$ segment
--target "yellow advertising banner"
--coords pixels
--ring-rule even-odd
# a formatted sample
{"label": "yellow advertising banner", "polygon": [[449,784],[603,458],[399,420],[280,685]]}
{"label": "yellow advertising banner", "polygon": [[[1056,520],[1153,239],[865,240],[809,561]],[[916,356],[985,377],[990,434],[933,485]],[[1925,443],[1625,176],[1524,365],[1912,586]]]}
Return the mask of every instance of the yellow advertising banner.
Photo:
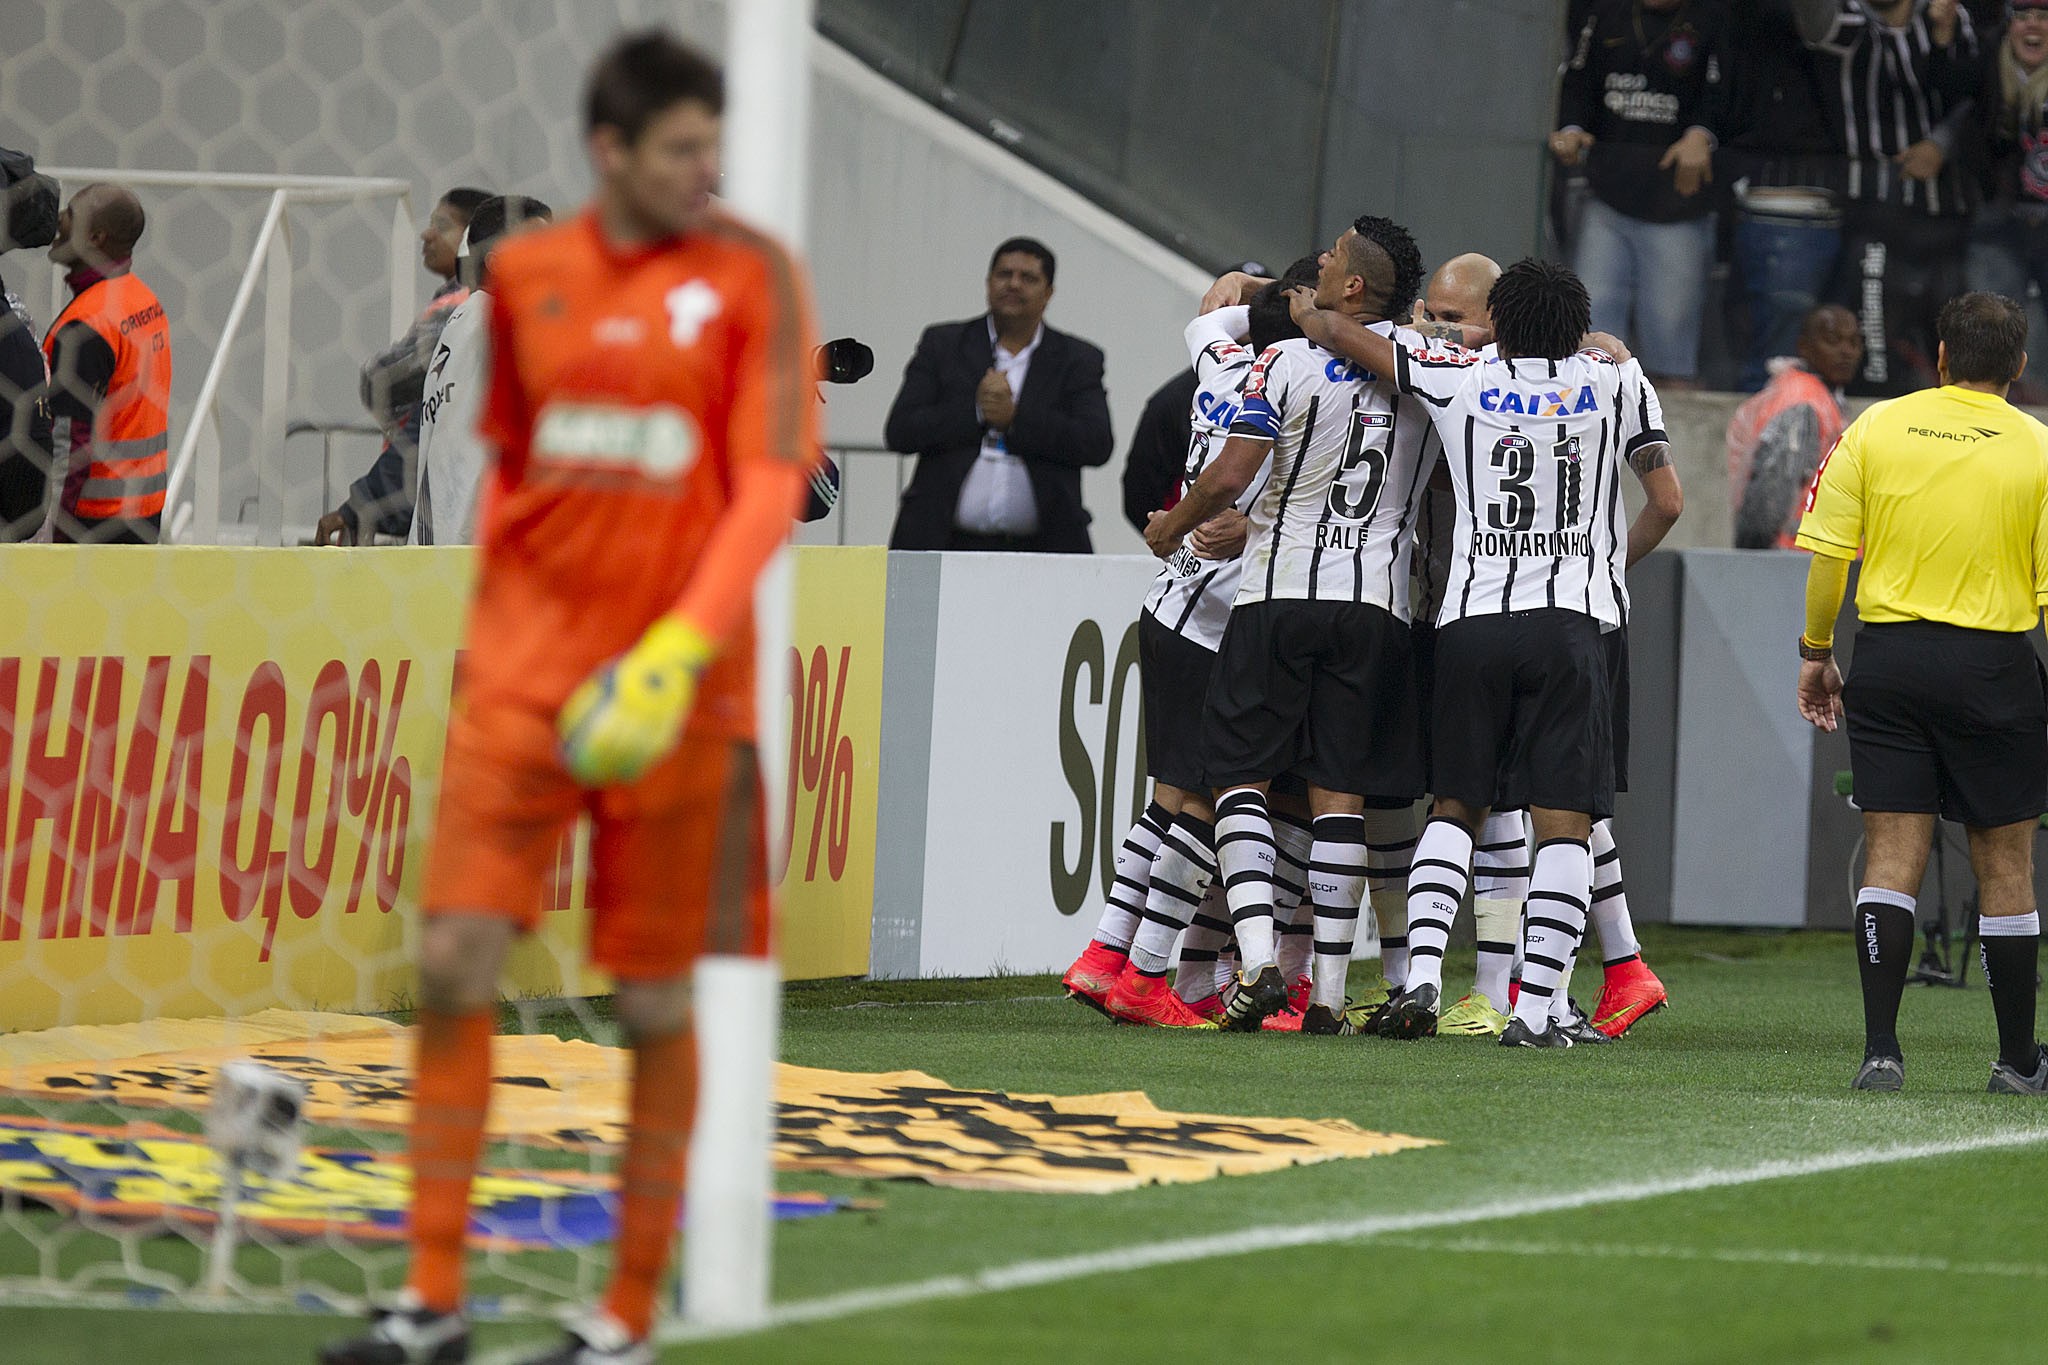
{"label": "yellow advertising banner", "polygon": [[[0,1030],[251,1012],[268,1007],[376,1011],[408,1002],[412,979],[408,950],[437,799],[454,664],[473,565],[467,548],[366,551],[0,546]],[[803,711],[791,710],[794,848],[782,878],[791,908],[780,933],[792,975],[864,972],[871,891],[885,556],[878,552],[805,550],[795,556],[798,589],[826,594],[823,607],[797,611]],[[544,899],[543,930],[515,953],[507,987],[525,995],[600,991],[603,981],[582,968],[587,840],[568,837]]]}
{"label": "yellow advertising banner", "polygon": [[[794,612],[786,698],[781,717],[789,753],[782,804],[783,824],[770,867],[778,888],[779,948],[786,976],[796,979],[865,974],[868,970],[876,850],[887,560],[883,547],[799,549],[794,556]],[[777,723],[774,714],[762,718],[764,727]]]}

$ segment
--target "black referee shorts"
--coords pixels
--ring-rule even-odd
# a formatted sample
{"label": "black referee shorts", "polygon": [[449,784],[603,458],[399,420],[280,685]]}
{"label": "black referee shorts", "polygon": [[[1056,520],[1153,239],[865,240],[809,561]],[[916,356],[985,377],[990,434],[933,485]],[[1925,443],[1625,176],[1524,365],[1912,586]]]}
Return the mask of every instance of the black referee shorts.
{"label": "black referee shorts", "polygon": [[1233,607],[1212,673],[1203,728],[1204,762],[1211,787],[1267,780],[1288,771],[1325,790],[1392,800],[1414,800],[1425,788],[1408,625],[1378,606],[1343,602],[1278,600]]}
{"label": "black referee shorts", "polygon": [[1933,813],[1968,826],[1990,828],[2036,820],[2048,807],[2048,680],[2026,634],[1973,630],[1935,621],[1866,624],[1857,634],[1853,664],[1843,694],[1856,804],[1866,811]]}
{"label": "black referee shorts", "polygon": [[1139,619],[1139,664],[1144,702],[1146,751],[1149,776],[1156,782],[1199,793],[1207,792],[1202,760],[1201,737],[1205,702],[1216,654],[1169,628],[1148,611]]}
{"label": "black referee shorts", "polygon": [[1471,617],[1439,626],[1436,635],[1431,782],[1432,794],[1473,806],[1506,809],[1530,807],[1582,812],[1598,820],[1613,814],[1616,774],[1614,680],[1615,658],[1594,617],[1563,609]]}

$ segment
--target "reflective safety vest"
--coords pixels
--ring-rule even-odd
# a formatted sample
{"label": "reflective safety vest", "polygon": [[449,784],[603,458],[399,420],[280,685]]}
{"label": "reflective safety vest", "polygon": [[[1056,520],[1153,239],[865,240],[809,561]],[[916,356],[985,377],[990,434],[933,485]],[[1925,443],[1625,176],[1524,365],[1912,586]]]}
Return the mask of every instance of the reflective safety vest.
{"label": "reflective safety vest", "polygon": [[83,449],[88,462],[81,481],[67,480],[67,510],[81,519],[144,519],[159,515],[164,507],[168,478],[168,410],[172,381],[172,360],[167,319],[158,298],[146,284],[130,273],[100,280],[78,293],[45,334],[44,350],[55,375],[54,346],[61,329],[75,322],[88,326],[106,342],[115,357],[114,372],[88,431],[73,429],[69,450],[57,451],[60,460]]}

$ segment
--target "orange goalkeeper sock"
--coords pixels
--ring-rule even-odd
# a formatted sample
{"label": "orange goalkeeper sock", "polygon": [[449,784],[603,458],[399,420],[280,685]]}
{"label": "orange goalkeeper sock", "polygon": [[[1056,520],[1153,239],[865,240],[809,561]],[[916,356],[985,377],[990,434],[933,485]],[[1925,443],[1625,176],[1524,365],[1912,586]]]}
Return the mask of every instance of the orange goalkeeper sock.
{"label": "orange goalkeeper sock", "polygon": [[463,1297],[464,1244],[471,1186],[482,1143],[491,1086],[491,1046],[495,1024],[491,1010],[454,1015],[422,1010],[417,1018],[414,1102],[409,1139],[414,1188],[410,1233],[414,1253],[408,1285],[434,1312],[459,1311]]}
{"label": "orange goalkeeper sock", "polygon": [[638,1340],[651,1332],[657,1290],[675,1241],[697,1088],[697,1061],[694,1034],[687,1030],[636,1045],[629,1134],[619,1177],[619,1224],[612,1281],[605,1303],[605,1310]]}

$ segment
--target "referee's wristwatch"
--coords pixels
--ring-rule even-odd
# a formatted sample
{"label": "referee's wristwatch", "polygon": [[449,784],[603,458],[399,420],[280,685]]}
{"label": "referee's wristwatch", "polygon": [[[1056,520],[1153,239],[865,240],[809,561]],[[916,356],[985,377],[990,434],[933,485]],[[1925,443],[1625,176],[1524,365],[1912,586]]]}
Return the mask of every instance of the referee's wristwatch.
{"label": "referee's wristwatch", "polygon": [[1833,656],[1832,646],[1817,646],[1810,643],[1802,633],[1798,640],[1799,655],[1803,661],[1818,662],[1830,660]]}

